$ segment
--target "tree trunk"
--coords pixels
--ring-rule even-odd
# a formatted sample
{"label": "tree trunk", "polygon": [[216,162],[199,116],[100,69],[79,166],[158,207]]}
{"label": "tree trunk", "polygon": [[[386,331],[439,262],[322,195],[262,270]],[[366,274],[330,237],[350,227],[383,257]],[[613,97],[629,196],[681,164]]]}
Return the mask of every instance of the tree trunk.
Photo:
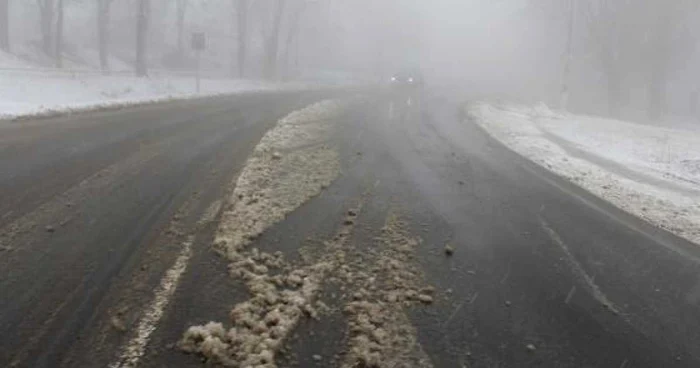
{"label": "tree trunk", "polygon": [[560,94],[560,109],[566,111],[568,108],[568,103],[570,91],[569,84],[569,77],[571,66],[573,59],[573,37],[575,24],[576,6],[576,0],[570,0],[570,11],[568,23],[568,34],[567,39],[564,69],[563,68],[562,84]]}
{"label": "tree trunk", "polygon": [[187,4],[186,0],[177,0],[177,49],[179,61],[181,63],[184,59],[186,45],[185,34],[185,22],[186,8]]}
{"label": "tree trunk", "polygon": [[651,25],[651,45],[653,49],[649,72],[648,97],[648,118],[652,121],[657,121],[664,115],[666,107],[666,94],[667,82],[671,67],[674,37],[674,20],[678,17],[673,15],[673,10],[679,10],[672,7],[667,7],[664,3],[659,3],[660,8],[659,10],[660,14],[655,18],[656,22]]}
{"label": "tree trunk", "polygon": [[0,0],[0,49],[9,52],[10,51],[9,30],[9,0]]}
{"label": "tree trunk", "polygon": [[698,111],[699,113],[698,107],[700,92],[700,88],[699,90],[697,86],[691,93],[690,95],[689,104],[689,111],[691,116],[695,118],[698,118]]}
{"label": "tree trunk", "polygon": [[98,35],[100,66],[103,73],[108,74],[110,73],[109,58],[109,46],[110,36],[109,32],[110,28],[110,10],[111,0],[99,0],[97,8],[98,13],[97,19]]}
{"label": "tree trunk", "polygon": [[662,117],[665,112],[666,86],[666,77],[662,66],[654,66],[650,78],[651,78],[648,89],[648,118],[652,121],[657,121]]}
{"label": "tree trunk", "polygon": [[273,22],[273,29],[267,41],[265,67],[265,76],[270,79],[273,79],[277,77],[277,70],[279,46],[279,42],[282,20],[285,8],[285,0],[277,0],[276,4],[275,14]]}
{"label": "tree trunk", "polygon": [[613,73],[610,73],[607,78],[608,102],[608,113],[610,117],[616,118],[620,118],[621,92],[621,82],[618,76]]}
{"label": "tree trunk", "polygon": [[139,0],[138,7],[137,23],[136,42],[136,54],[135,71],[137,76],[144,77],[148,75],[147,62],[147,41],[150,5],[150,0]]}
{"label": "tree trunk", "polygon": [[53,0],[39,0],[39,4],[41,16],[40,16],[42,39],[42,48],[45,54],[49,55],[53,55],[53,25],[54,9]]}
{"label": "tree trunk", "polygon": [[298,47],[298,37],[299,33],[301,16],[304,11],[304,5],[302,4],[294,13],[290,22],[289,30],[287,34],[284,53],[281,59],[281,65],[284,65],[285,69],[284,71],[285,77],[289,77],[290,68],[290,64],[289,59],[291,51],[292,46],[295,42]]}
{"label": "tree trunk", "polygon": [[56,31],[55,50],[54,59],[55,57],[55,64],[57,68],[62,68],[63,66],[62,54],[63,50],[64,16],[64,0],[58,0],[57,9],[58,12],[57,17]]}
{"label": "tree trunk", "polygon": [[237,0],[237,16],[238,38],[238,48],[237,57],[238,75],[241,79],[245,77],[247,52],[248,30],[248,14],[249,4],[248,0]]}

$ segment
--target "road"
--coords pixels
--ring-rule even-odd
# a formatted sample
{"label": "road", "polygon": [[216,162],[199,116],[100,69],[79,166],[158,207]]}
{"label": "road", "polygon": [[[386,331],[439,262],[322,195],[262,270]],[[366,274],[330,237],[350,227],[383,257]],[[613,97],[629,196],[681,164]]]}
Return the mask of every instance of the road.
{"label": "road", "polygon": [[[354,102],[339,118],[331,141],[340,154],[342,173],[328,188],[256,238],[253,245],[263,251],[280,252],[295,265],[324,256],[330,239],[342,229],[349,267],[371,271],[383,283],[399,289],[405,275],[430,288],[431,300],[424,303],[375,304],[394,315],[384,321],[384,331],[416,336],[393,342],[382,353],[406,366],[460,367],[700,367],[700,252],[695,246],[628,215],[508,150],[458,113],[461,101],[448,94],[426,93],[421,96],[377,93]],[[226,200],[254,147],[279,118],[323,97],[326,93],[288,93],[245,95],[13,123],[0,124],[0,366],[33,367],[93,367],[137,365],[141,367],[203,367],[202,356],[180,352],[177,343],[189,326],[214,321],[228,322],[231,308],[251,297],[243,282],[230,274],[227,261],[211,249]],[[328,280],[316,296],[329,307],[316,318],[301,319],[276,360],[280,367],[346,366],[357,336],[348,306],[358,299],[372,302],[387,297],[385,288],[362,287],[369,277],[340,285]],[[416,239],[409,253],[394,250],[386,235]],[[395,255],[409,274],[392,274],[381,259]],[[137,351],[137,361],[124,361],[124,352]]]}

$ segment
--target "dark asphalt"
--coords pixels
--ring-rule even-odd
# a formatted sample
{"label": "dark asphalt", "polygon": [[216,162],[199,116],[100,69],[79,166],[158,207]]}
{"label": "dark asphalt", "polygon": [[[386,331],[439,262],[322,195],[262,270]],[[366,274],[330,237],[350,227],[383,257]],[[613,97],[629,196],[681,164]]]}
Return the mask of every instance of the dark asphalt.
{"label": "dark asphalt", "polygon": [[[700,252],[697,247],[630,216],[525,160],[491,139],[472,122],[460,120],[459,101],[449,95],[427,94],[420,96],[396,95],[370,98],[344,115],[335,138],[342,154],[343,174],[331,187],[266,232],[254,245],[264,250],[280,250],[293,259],[300,247],[309,247],[331,237],[347,209],[363,196],[365,204],[350,242],[359,248],[370,246],[388,214],[398,209],[422,242],[416,259],[428,282],[437,288],[439,298],[433,305],[407,310],[423,349],[435,367],[700,367]],[[200,358],[181,353],[172,347],[189,325],[226,320],[229,307],[247,298],[245,287],[227,275],[227,264],[209,248],[216,224],[196,224],[211,203],[223,198],[256,143],[279,117],[322,96],[286,93],[223,98],[0,125],[0,366],[35,367],[103,367],[113,363],[166,269],[172,265],[185,238],[194,238],[192,260],[146,349],[140,367],[202,367]],[[344,352],[346,321],[341,312],[301,323],[282,360],[280,366],[337,366],[330,358]],[[457,251],[447,258],[442,247],[449,241]],[[330,290],[320,297],[332,305]],[[311,357],[317,353],[325,358],[319,362]]]}
{"label": "dark asphalt", "polygon": [[[0,254],[0,366],[53,367],[71,356],[71,349],[82,348],[97,357],[103,343],[84,346],[79,342],[105,338],[98,333],[119,302],[132,301],[130,310],[121,312],[125,321],[141,312],[132,308],[151,298],[153,287],[173,261],[182,242],[210,203],[223,197],[226,187],[264,133],[286,114],[317,99],[313,94],[288,93],[252,95],[169,104],[51,119],[0,124],[0,242],[3,248]],[[112,359],[114,352],[107,351],[101,358]]]}

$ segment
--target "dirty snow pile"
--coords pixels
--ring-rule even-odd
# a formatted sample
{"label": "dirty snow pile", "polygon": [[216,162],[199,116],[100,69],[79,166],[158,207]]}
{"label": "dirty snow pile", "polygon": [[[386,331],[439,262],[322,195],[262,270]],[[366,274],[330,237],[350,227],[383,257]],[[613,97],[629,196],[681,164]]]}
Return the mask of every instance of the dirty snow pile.
{"label": "dirty snow pile", "polygon": [[[304,246],[299,250],[301,260],[292,262],[279,252],[271,254],[252,246],[262,233],[327,187],[340,173],[339,156],[330,141],[333,124],[348,103],[330,100],[316,104],[294,113],[281,120],[276,127],[265,135],[243,169],[227,202],[215,239],[214,248],[228,259],[230,276],[243,282],[251,295],[248,299],[232,307],[228,321],[208,323],[187,328],[177,345],[182,351],[202,356],[206,362],[234,367],[277,368],[278,356],[302,320],[321,318],[329,313],[344,313],[348,320],[347,333],[348,348],[345,353],[332,359],[340,367],[374,366],[379,368],[401,366],[432,367],[417,341],[416,331],[403,309],[411,306],[433,304],[436,290],[423,284],[423,276],[414,263],[416,250],[420,240],[409,235],[408,226],[391,213],[371,249],[359,249],[349,242],[370,192],[363,194],[341,219],[334,235],[314,251]],[[340,292],[325,304],[320,296],[327,285]]]}
{"label": "dirty snow pile", "polygon": [[[236,306],[230,312],[232,327],[224,329],[223,324],[213,322],[203,326],[193,326],[186,331],[179,345],[182,350],[203,355],[210,360],[227,366],[240,367],[274,367],[276,354],[302,316],[315,317],[320,306],[313,300],[321,282],[332,269],[332,265],[327,258],[309,266],[294,268],[284,260],[281,253],[270,254],[246,247],[264,231],[326,188],[340,173],[339,155],[329,144],[330,130],[346,104],[338,101],[326,100],[291,114],[280,121],[276,127],[265,135],[253,153],[239,177],[221,220],[214,246],[230,260],[231,275],[244,281],[252,295],[251,299]],[[330,248],[339,248],[354,224],[353,215],[348,218],[333,242],[326,244]]]}
{"label": "dirty snow pile", "polygon": [[181,350],[202,355],[208,362],[233,367],[275,368],[278,353],[289,339],[297,325],[305,318],[320,318],[334,309],[320,301],[318,295],[326,285],[335,285],[343,294],[333,296],[334,308],[341,309],[348,321],[346,341],[348,345],[343,355],[333,357],[334,365],[344,368],[365,367],[387,368],[400,366],[429,368],[433,365],[418,342],[417,333],[405,310],[412,306],[433,304],[436,290],[424,284],[422,275],[415,263],[415,253],[420,241],[409,233],[407,224],[393,214],[389,215],[379,237],[370,250],[362,250],[352,247],[349,240],[362,210],[362,202],[348,211],[333,239],[324,242],[321,254],[317,259],[305,260],[303,265],[294,265],[284,260],[281,254],[266,254],[254,248],[238,251],[230,267],[231,274],[244,280],[251,294],[250,299],[235,306],[230,313],[230,327],[226,328],[223,323],[211,322],[204,325],[189,327],[178,344]]}
{"label": "dirty snow pile", "polygon": [[658,226],[696,243],[700,243],[700,178],[700,132],[631,123],[622,121],[554,112],[542,104],[535,106],[496,105],[478,102],[467,107],[469,115],[493,136],[517,152],[621,208]]}
{"label": "dirty snow pile", "polygon": [[234,190],[229,200],[229,208],[224,212],[216,243],[221,246],[221,250],[231,256],[258,236],[268,227],[279,221],[325,188],[336,178],[340,171],[339,155],[334,148],[329,145],[329,136],[335,120],[343,109],[344,103],[333,100],[327,100],[293,113],[281,120],[276,127],[266,134],[256,148],[239,177]]}
{"label": "dirty snow pile", "polygon": [[212,362],[232,367],[245,367],[268,368],[276,367],[276,356],[302,318],[315,318],[328,308],[316,298],[323,281],[337,266],[340,260],[334,258],[340,255],[347,238],[339,234],[349,234],[354,226],[354,222],[347,220],[333,241],[326,242],[327,255],[314,264],[296,267],[285,261],[279,253],[272,255],[260,251],[255,248],[238,252],[232,257],[230,266],[231,274],[242,279],[251,293],[251,299],[234,306],[230,313],[231,328],[225,329],[223,323],[211,322],[205,325],[190,327],[184,334],[178,345],[185,352],[200,354]]}
{"label": "dirty snow pile", "polygon": [[343,367],[369,366],[382,367],[404,366],[427,367],[432,366],[417,342],[416,332],[403,309],[409,306],[431,304],[434,300],[435,289],[423,285],[422,276],[413,262],[420,240],[409,235],[407,225],[393,215],[389,216],[374,246],[370,250],[353,248],[349,241],[366,200],[367,192],[344,214],[333,237],[323,242],[318,252],[306,252],[300,248],[301,260],[297,262],[286,260],[281,252],[267,253],[251,245],[262,233],[327,187],[340,174],[340,160],[330,141],[332,126],[347,103],[330,100],[316,104],[294,113],[281,120],[276,127],[265,135],[243,169],[227,202],[214,242],[215,249],[229,259],[229,275],[243,282],[250,293],[250,298],[232,307],[228,321],[207,323],[187,329],[177,345],[182,351],[201,355],[207,362],[233,367],[277,368],[278,355],[302,320],[320,317],[333,311],[319,297],[325,286],[333,285],[344,294],[331,299],[335,310],[344,312],[348,320],[347,340],[348,348],[344,356],[333,357],[337,364]]}
{"label": "dirty snow pile", "polygon": [[342,368],[363,367],[405,367],[428,368],[433,366],[430,360],[419,344],[416,331],[404,309],[415,304],[433,304],[435,289],[424,284],[422,275],[412,260],[420,241],[409,233],[407,224],[399,219],[395,214],[390,214],[387,219],[375,246],[369,251],[368,258],[375,260],[375,264],[367,264],[360,259],[339,268],[338,277],[344,282],[353,284],[356,291],[351,294],[351,299],[343,309],[349,320],[349,329],[348,334],[349,348],[342,362]]}

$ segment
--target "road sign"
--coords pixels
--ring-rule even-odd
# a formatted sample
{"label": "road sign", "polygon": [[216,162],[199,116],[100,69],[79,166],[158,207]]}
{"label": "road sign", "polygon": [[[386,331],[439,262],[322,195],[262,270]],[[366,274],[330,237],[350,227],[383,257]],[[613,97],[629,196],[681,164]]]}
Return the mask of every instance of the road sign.
{"label": "road sign", "polygon": [[192,49],[196,51],[197,57],[196,85],[196,89],[199,94],[200,91],[200,62],[201,52],[206,49],[206,38],[205,33],[201,32],[194,32],[192,35],[191,45]]}
{"label": "road sign", "polygon": [[201,32],[196,32],[192,34],[192,38],[191,45],[192,49],[198,51],[202,51],[206,49],[206,38],[205,33]]}

